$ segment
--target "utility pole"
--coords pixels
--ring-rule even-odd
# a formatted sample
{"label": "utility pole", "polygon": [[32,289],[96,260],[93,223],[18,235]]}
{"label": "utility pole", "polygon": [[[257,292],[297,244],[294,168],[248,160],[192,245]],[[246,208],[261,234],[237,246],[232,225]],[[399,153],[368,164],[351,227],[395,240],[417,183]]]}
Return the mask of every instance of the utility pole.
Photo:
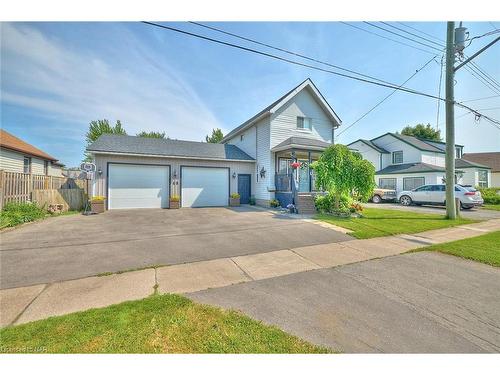
{"label": "utility pole", "polygon": [[446,217],[453,220],[457,218],[454,193],[455,179],[455,135],[454,112],[454,78],[455,72],[454,68],[455,58],[455,22],[451,21],[447,23],[446,64],[446,106],[446,150],[445,159],[446,181]]}

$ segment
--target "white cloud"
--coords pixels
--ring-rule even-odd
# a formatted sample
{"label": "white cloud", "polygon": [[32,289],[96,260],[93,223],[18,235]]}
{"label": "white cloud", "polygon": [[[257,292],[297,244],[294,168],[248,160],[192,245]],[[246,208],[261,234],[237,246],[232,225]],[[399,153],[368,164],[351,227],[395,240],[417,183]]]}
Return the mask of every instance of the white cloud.
{"label": "white cloud", "polygon": [[142,130],[164,130],[170,137],[184,139],[200,140],[215,127],[220,127],[218,120],[179,73],[165,63],[157,64],[154,56],[144,52],[139,43],[133,47],[130,42],[138,41],[122,26],[123,39],[129,49],[126,54],[119,55],[111,53],[103,57],[83,50],[77,50],[74,46],[46,36],[31,26],[3,23],[1,27],[2,35],[2,101],[37,110],[49,117],[79,124],[83,133],[89,121],[100,118],[108,118],[111,122],[119,118],[130,135]]}

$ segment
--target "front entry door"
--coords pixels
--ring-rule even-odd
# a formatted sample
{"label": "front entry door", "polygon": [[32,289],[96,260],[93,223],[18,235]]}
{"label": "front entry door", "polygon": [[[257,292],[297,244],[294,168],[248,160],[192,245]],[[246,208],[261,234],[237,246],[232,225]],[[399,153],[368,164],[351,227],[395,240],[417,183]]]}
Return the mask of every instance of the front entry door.
{"label": "front entry door", "polygon": [[240,196],[240,203],[243,204],[248,204],[250,199],[251,193],[251,179],[250,181],[251,175],[249,174],[238,174],[238,193]]}

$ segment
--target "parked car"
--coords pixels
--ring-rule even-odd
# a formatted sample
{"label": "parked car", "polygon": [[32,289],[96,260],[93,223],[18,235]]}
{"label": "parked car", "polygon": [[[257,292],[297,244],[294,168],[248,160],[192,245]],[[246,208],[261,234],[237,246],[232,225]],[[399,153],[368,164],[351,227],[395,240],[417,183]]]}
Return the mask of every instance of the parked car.
{"label": "parked car", "polygon": [[380,203],[383,201],[392,201],[396,200],[397,195],[395,190],[390,189],[376,188],[375,187],[373,194],[372,199],[371,199],[373,203]]}
{"label": "parked car", "polygon": [[[431,205],[445,205],[446,196],[444,184],[436,184],[434,185],[424,185],[410,191],[403,191],[399,193],[397,197],[399,202],[403,205],[408,206],[412,204],[420,205],[424,204]],[[466,187],[459,185],[455,185],[455,197],[460,199],[460,206],[464,209],[469,209],[473,207],[483,205],[483,199],[479,191],[472,187]]]}

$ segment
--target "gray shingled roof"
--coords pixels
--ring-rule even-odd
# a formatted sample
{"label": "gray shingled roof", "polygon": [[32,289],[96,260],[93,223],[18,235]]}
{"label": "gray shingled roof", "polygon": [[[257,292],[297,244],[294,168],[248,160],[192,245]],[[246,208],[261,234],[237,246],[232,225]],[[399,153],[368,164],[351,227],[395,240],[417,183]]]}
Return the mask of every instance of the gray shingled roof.
{"label": "gray shingled roof", "polygon": [[326,148],[330,146],[332,144],[315,139],[300,137],[298,137],[294,136],[296,137],[291,137],[282,142],[276,146],[271,150],[273,150],[292,145],[296,145],[305,147],[309,147]]}
{"label": "gray shingled roof", "polygon": [[359,139],[358,140],[347,145],[348,147],[352,145],[354,143],[358,141],[364,143],[375,150],[381,153],[385,153],[388,154],[390,153],[386,150],[374,144],[371,140]]}
{"label": "gray shingled roof", "polygon": [[456,159],[456,168],[470,168],[474,167],[475,168],[480,168],[491,169],[490,167],[485,165],[474,162],[468,160],[462,159]]}
{"label": "gray shingled roof", "polygon": [[415,147],[420,150],[425,151],[444,153],[443,149],[413,136],[409,136],[401,134],[391,133],[390,134],[399,139]]}
{"label": "gray shingled roof", "polygon": [[212,159],[250,160],[251,161],[255,160],[235,145],[210,143],[189,141],[165,139],[147,138],[143,137],[119,135],[104,134],[87,148],[88,151],[120,153],[127,154],[158,155],[162,156],[185,157],[190,157]]}
{"label": "gray shingled roof", "polygon": [[390,174],[413,173],[436,172],[444,172],[446,168],[437,166],[424,163],[407,163],[401,164],[391,165],[375,173],[378,175],[383,174]]}

